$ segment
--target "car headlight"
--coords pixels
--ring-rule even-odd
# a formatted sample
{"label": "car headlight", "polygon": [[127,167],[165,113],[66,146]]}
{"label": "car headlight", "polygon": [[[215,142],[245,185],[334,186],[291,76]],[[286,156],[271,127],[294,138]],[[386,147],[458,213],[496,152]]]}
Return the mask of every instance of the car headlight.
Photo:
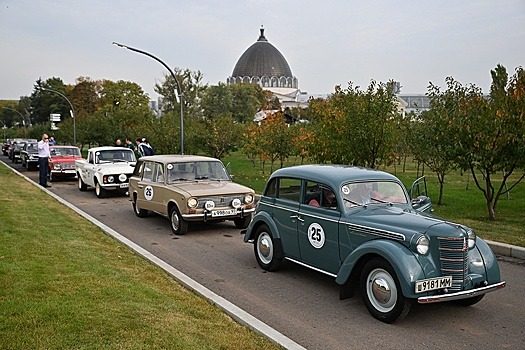
{"label": "car headlight", "polygon": [[251,194],[246,194],[244,197],[244,202],[247,204],[251,204],[253,202],[254,198],[255,197]]}
{"label": "car headlight", "polygon": [[470,228],[468,229],[467,230],[468,244],[468,248],[470,249],[474,247],[476,243],[476,236],[475,232],[471,229]]}
{"label": "car headlight", "polygon": [[416,245],[416,249],[418,253],[424,255],[428,253],[429,247],[429,240],[426,236],[422,235],[417,241]]}
{"label": "car headlight", "polygon": [[196,198],[192,197],[188,199],[187,202],[188,207],[192,209],[196,208],[198,204],[198,200]]}
{"label": "car headlight", "polygon": [[107,182],[109,183],[113,183],[115,179],[114,176],[111,175],[107,177]]}

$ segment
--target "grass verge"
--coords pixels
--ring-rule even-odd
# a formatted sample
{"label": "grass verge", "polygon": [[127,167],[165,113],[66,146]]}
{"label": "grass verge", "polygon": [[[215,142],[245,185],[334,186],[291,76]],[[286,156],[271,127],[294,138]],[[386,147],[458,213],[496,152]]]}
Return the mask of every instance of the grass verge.
{"label": "grass verge", "polygon": [[68,208],[55,201],[38,188],[19,177],[6,167],[0,165],[0,192],[3,196],[0,207],[0,349],[7,349],[219,349],[281,349],[278,345],[235,322],[219,309],[180,285],[163,271],[140,257]]}

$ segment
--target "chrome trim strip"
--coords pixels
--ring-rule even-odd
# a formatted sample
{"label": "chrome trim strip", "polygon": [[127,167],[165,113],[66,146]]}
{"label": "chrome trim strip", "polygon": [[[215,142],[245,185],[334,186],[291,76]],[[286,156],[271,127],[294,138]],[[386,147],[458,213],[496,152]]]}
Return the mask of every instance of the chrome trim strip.
{"label": "chrome trim strip", "polygon": [[344,222],[344,224],[348,225],[349,229],[352,230],[352,229],[361,233],[369,234],[381,237],[403,241],[405,240],[405,235],[400,233],[393,232],[384,230],[381,230],[364,226],[348,223]]}
{"label": "chrome trim strip", "polygon": [[422,304],[442,302],[462,299],[469,298],[481,295],[498,290],[506,286],[506,281],[501,282],[484,287],[452,293],[439,295],[427,296],[417,298],[418,303]]}
{"label": "chrome trim strip", "polygon": [[298,261],[288,257],[285,257],[285,259],[300,265],[308,268],[335,278],[338,276],[320,269],[314,267]]}

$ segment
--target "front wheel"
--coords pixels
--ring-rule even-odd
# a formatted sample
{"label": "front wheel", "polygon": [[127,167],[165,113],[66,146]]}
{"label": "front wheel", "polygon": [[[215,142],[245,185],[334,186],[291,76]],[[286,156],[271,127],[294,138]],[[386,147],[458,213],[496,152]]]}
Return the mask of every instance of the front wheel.
{"label": "front wheel", "polygon": [[134,200],[132,202],[133,209],[137,217],[141,217],[142,218],[147,216],[148,211],[144,209],[139,208],[138,203],[137,205],[137,200],[136,196],[134,196]]}
{"label": "front wheel", "polygon": [[248,227],[252,219],[252,215],[251,214],[243,217],[236,218],[233,220],[236,227],[236,228],[240,229],[244,229]]}
{"label": "front wheel", "polygon": [[273,271],[277,270],[280,266],[282,262],[282,258],[276,256],[276,249],[282,250],[280,246],[280,241],[274,239],[269,228],[265,225],[261,225],[257,230],[255,236],[254,247],[254,251],[256,259],[260,267],[264,270],[269,271]]}
{"label": "front wheel", "polygon": [[174,206],[171,210],[169,215],[170,219],[171,225],[172,230],[175,235],[183,235],[187,232],[188,228],[188,222],[182,218],[182,216],[177,208]]}
{"label": "front wheel", "polygon": [[100,198],[105,198],[107,195],[107,191],[101,186],[99,182],[96,182],[95,185],[95,192],[97,197]]}
{"label": "front wheel", "polygon": [[397,277],[393,269],[388,262],[381,258],[374,258],[367,262],[362,271],[360,281],[361,294],[365,305],[372,316],[381,321],[387,323],[393,323],[401,319],[407,315],[412,304],[412,300],[404,297]]}

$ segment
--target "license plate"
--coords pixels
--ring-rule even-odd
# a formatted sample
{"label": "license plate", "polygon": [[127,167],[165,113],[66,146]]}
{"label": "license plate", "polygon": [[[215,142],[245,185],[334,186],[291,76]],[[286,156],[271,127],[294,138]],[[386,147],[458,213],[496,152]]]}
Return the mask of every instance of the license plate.
{"label": "license plate", "polygon": [[416,281],[415,288],[415,293],[421,293],[433,290],[448,288],[452,286],[452,276],[446,276],[444,277],[439,277]]}
{"label": "license plate", "polygon": [[226,216],[236,215],[237,211],[236,209],[226,209],[222,210],[216,210],[211,212],[211,216],[213,217],[217,217]]}
{"label": "license plate", "polygon": [[129,187],[129,183],[122,183],[121,185],[120,183],[120,188],[128,188]]}

